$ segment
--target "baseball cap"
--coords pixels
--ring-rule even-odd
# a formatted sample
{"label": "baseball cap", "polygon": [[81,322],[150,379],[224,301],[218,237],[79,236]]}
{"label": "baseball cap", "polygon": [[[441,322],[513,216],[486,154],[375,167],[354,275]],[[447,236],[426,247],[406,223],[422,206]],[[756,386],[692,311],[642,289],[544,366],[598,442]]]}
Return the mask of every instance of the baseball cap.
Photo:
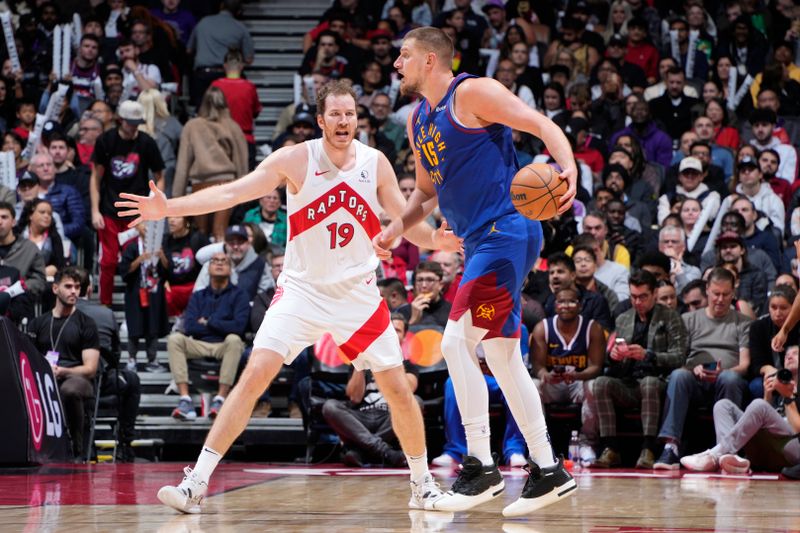
{"label": "baseball cap", "polygon": [[374,42],[380,40],[386,39],[392,41],[393,36],[390,32],[384,29],[378,29],[367,32],[367,37],[370,41]]}
{"label": "baseball cap", "polygon": [[505,10],[505,6],[502,0],[487,0],[482,8],[483,13],[488,13],[492,9],[496,8],[500,9]]}
{"label": "baseball cap", "polygon": [[748,166],[756,168],[759,166],[756,160],[749,156],[744,156],[738,163],[738,167],[741,168],[745,166]]}
{"label": "baseball cap", "polygon": [[227,228],[225,232],[225,241],[233,237],[239,237],[245,240],[249,239],[248,238],[248,234],[245,227],[242,225],[232,225]]}
{"label": "baseball cap", "polygon": [[777,115],[773,110],[769,109],[755,109],[751,114],[749,120],[750,124],[753,125],[758,123],[762,123],[777,124]]}
{"label": "baseball cap", "polygon": [[130,100],[126,100],[119,105],[118,112],[119,117],[132,125],[139,125],[144,123],[144,113],[143,106],[138,102]]}
{"label": "baseball cap", "polygon": [[724,243],[735,243],[744,246],[742,237],[737,233],[733,231],[726,231],[721,234],[716,240],[715,242],[717,246]]}
{"label": "baseball cap", "polygon": [[292,125],[300,123],[305,123],[311,125],[312,127],[315,126],[314,118],[311,113],[304,111],[298,111],[293,117],[292,121]]}
{"label": "baseball cap", "polygon": [[38,184],[39,180],[38,176],[34,172],[27,170],[18,178],[18,186],[33,184]]}
{"label": "baseball cap", "polygon": [[566,132],[571,134],[574,136],[581,131],[585,131],[589,129],[589,124],[587,120],[581,117],[571,117],[566,126]]}
{"label": "baseball cap", "polygon": [[702,173],[703,169],[700,160],[694,157],[685,157],[681,162],[679,166],[679,172],[681,173],[687,170],[695,170]]}
{"label": "baseball cap", "polygon": [[620,34],[614,34],[609,40],[607,47],[616,46],[623,47],[627,46],[627,39]]}

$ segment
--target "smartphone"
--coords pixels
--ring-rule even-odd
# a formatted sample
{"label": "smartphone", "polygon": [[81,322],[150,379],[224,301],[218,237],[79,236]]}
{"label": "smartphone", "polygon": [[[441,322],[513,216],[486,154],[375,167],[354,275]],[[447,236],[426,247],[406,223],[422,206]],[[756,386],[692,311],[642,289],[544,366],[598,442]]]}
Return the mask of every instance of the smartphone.
{"label": "smartphone", "polygon": [[615,343],[617,346],[621,345],[626,344],[626,340],[623,338],[617,338],[615,339]]}
{"label": "smartphone", "polygon": [[718,362],[713,362],[709,363],[703,364],[703,369],[709,371],[716,371],[718,367]]}

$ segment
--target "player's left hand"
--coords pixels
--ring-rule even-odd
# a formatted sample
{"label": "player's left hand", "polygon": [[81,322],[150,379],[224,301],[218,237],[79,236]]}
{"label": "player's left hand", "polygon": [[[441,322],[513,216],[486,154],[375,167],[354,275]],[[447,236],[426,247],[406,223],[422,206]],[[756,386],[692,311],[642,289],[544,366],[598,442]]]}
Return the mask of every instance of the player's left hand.
{"label": "player's left hand", "polygon": [[435,230],[432,235],[432,241],[436,250],[447,252],[463,252],[463,239],[456,236],[449,227],[446,220],[444,220],[438,229]]}
{"label": "player's left hand", "polygon": [[577,192],[577,178],[578,176],[577,169],[573,164],[567,168],[563,169],[559,176],[560,179],[568,181],[568,190],[561,196],[559,209],[558,210],[558,214],[562,214],[571,208]]}
{"label": "player's left hand", "polygon": [[389,224],[379,233],[373,238],[372,242],[375,253],[380,260],[387,260],[392,257],[391,250],[400,236],[401,236],[403,231],[401,219],[396,219]]}

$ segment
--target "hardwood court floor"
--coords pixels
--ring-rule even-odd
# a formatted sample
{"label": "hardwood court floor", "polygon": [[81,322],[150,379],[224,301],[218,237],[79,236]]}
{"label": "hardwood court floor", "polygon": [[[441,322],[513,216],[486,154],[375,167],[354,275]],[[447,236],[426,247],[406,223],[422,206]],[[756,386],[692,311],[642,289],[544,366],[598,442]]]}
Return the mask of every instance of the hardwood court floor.
{"label": "hardwood court floor", "polygon": [[[158,504],[154,494],[161,485],[180,481],[182,463],[128,465],[50,466],[27,472],[0,470],[0,532],[80,532],[89,531],[196,532],[265,531],[296,532],[495,531],[539,533],[583,532],[741,532],[760,531],[800,532],[800,483],[778,480],[776,476],[739,477],[682,473],[655,473],[586,470],[576,473],[579,485],[576,496],[523,519],[503,519],[501,507],[518,496],[525,479],[520,469],[506,470],[506,491],[503,496],[470,512],[451,514],[407,510],[409,491],[405,471],[374,469],[353,470],[336,465],[306,467],[235,463],[224,464],[217,468],[203,515],[181,515]],[[452,480],[452,472],[439,470],[434,472],[446,487]]]}

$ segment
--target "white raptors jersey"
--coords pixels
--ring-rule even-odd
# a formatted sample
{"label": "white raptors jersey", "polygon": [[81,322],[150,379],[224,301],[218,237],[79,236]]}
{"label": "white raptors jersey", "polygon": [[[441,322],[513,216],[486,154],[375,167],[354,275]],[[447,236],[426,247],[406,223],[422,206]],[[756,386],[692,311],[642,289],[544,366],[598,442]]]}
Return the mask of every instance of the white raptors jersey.
{"label": "white raptors jersey", "polygon": [[377,171],[378,151],[355,140],[355,166],[346,172],[338,169],[329,159],[323,148],[323,139],[315,139],[304,142],[308,148],[308,167],[303,186],[297,194],[291,194],[287,189],[287,203],[289,226],[283,273],[294,278],[317,284],[334,283],[365,275],[375,270],[379,263],[371,242],[373,237],[381,231],[378,215],[382,210],[377,198]]}

